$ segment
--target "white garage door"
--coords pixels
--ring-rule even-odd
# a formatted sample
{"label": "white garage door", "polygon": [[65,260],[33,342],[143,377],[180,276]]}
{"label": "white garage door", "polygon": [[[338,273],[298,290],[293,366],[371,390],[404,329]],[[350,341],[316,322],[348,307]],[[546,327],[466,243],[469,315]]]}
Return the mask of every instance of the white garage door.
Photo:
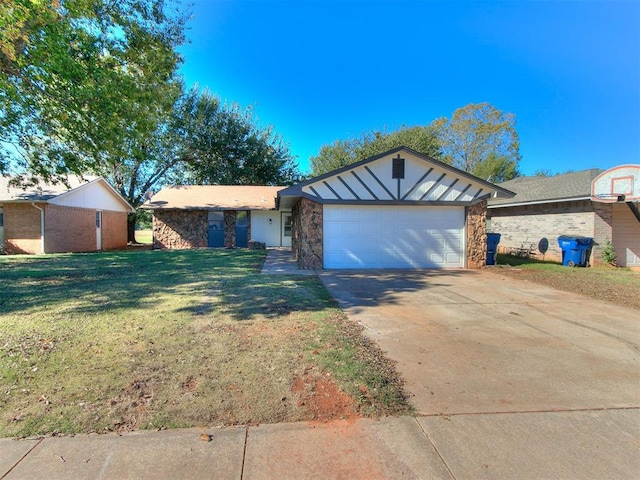
{"label": "white garage door", "polygon": [[464,268],[464,207],[344,206],[325,205],[323,210],[324,268],[333,269],[377,268]]}

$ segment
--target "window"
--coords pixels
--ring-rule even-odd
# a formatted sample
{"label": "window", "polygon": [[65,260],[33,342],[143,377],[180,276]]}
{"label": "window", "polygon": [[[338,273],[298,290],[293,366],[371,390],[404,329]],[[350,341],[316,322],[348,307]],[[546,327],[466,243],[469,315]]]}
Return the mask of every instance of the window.
{"label": "window", "polygon": [[288,214],[287,213],[284,217],[284,224],[283,235],[286,237],[291,237],[292,229],[292,215]]}
{"label": "window", "polygon": [[101,213],[100,211],[96,211],[96,228],[101,228]]}
{"label": "window", "polygon": [[208,211],[208,223],[209,229],[214,230],[223,230],[224,220],[224,213],[221,211]]}
{"label": "window", "polygon": [[3,212],[3,210],[0,206],[0,227],[3,227],[4,223]]}

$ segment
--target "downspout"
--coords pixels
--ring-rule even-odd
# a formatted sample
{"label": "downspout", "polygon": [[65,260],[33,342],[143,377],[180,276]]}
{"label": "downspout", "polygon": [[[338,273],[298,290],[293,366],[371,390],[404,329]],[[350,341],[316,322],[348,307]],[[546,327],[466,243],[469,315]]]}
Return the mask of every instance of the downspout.
{"label": "downspout", "polygon": [[31,204],[32,206],[40,211],[41,227],[41,254],[45,254],[45,224],[44,209],[40,208],[36,204],[32,202]]}

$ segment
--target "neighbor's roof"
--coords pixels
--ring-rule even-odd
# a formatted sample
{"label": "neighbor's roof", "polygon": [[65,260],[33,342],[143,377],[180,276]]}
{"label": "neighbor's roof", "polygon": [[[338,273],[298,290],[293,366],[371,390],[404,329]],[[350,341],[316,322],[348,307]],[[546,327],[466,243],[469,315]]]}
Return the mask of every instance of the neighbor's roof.
{"label": "neighbor's roof", "polygon": [[56,184],[52,184],[41,182],[34,186],[26,187],[15,186],[10,183],[13,177],[5,176],[0,176],[0,202],[32,202],[34,201],[45,202],[68,192],[80,186],[91,182],[99,178],[94,176],[82,178],[71,174],[67,179],[68,186],[61,183]]}
{"label": "neighbor's roof", "polygon": [[596,168],[549,177],[519,177],[499,184],[499,186],[516,193],[516,197],[509,199],[490,199],[488,203],[489,208],[494,208],[525,203],[546,203],[554,201],[564,201],[590,198],[591,192],[591,183],[603,170]]}
{"label": "neighbor's roof", "polygon": [[167,187],[151,197],[142,207],[149,209],[172,209],[195,210],[274,210],[276,206],[276,200],[277,192],[286,187],[278,186],[224,186],[220,185],[212,186],[175,186]]}

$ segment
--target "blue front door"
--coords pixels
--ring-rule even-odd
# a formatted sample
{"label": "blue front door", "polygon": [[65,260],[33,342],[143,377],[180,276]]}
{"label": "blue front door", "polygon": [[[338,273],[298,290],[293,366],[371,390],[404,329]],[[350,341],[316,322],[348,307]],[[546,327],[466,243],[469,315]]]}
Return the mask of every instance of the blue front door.
{"label": "blue front door", "polygon": [[224,216],[223,212],[210,211],[208,214],[208,247],[224,247]]}

